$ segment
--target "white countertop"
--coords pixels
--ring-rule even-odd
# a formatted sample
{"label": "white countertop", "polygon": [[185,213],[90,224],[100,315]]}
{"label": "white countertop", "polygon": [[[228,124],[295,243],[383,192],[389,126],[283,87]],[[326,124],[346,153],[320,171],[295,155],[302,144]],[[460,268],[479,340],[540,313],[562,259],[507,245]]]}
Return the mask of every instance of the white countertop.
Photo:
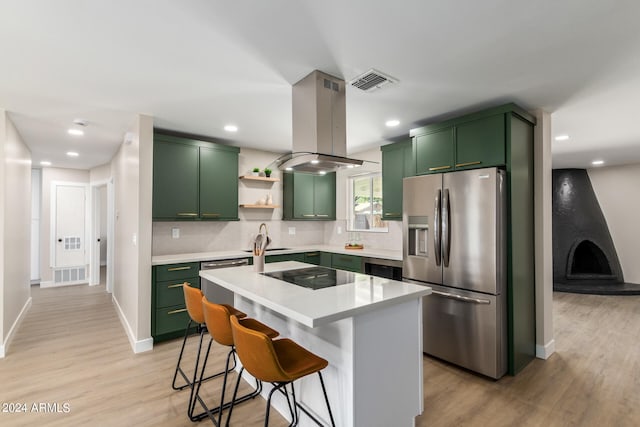
{"label": "white countertop", "polygon": [[[287,254],[311,251],[319,251],[337,253],[392,260],[402,261],[402,252],[383,249],[370,249],[365,247],[364,249],[346,249],[342,246],[320,245],[311,245],[307,246],[292,247],[282,250],[268,251],[267,255]],[[176,254],[166,255],[157,255],[152,257],[152,265],[162,265],[178,263],[209,261],[247,257],[252,257],[251,252],[247,252],[240,250],[229,250],[225,251],[220,251],[193,253]]]}
{"label": "white countertop", "polygon": [[[314,290],[295,285],[257,273],[253,269],[253,265],[212,270],[200,270],[200,276],[280,314],[309,327],[314,327],[406,301],[422,297],[431,293],[431,287],[424,286],[356,273],[353,282],[337,286]],[[265,272],[316,266],[294,261],[265,264]]]}

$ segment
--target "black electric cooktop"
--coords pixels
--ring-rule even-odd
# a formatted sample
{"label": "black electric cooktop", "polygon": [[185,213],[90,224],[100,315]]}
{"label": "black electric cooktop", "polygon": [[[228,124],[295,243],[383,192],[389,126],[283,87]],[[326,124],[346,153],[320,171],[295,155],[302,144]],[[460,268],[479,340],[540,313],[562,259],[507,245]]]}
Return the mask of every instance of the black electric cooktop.
{"label": "black electric cooktop", "polygon": [[292,284],[315,290],[335,286],[341,285],[353,282],[355,277],[355,273],[323,267],[311,267],[305,268],[263,273],[263,275],[285,281]]}

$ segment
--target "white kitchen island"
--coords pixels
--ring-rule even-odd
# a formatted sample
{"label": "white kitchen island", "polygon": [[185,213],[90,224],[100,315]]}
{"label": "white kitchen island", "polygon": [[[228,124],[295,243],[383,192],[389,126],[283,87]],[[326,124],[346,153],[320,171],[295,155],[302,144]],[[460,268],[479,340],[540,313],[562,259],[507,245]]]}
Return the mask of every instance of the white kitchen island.
{"label": "white kitchen island", "polygon": [[[422,373],[422,297],[432,292],[428,287],[356,273],[352,281],[342,285],[312,290],[254,272],[253,266],[200,271],[200,276],[234,292],[236,307],[280,332],[281,337],[288,337],[329,361],[329,366],[322,372],[337,427],[413,426],[415,417],[421,413],[423,408]],[[317,374],[296,382],[296,395],[305,408],[330,425]],[[265,272],[288,270],[314,266],[294,261],[265,264]],[[286,400],[277,392],[273,399],[273,406],[285,417],[289,417]],[[316,424],[302,413],[299,424],[306,427]],[[208,299],[216,301],[212,291],[204,281],[203,290]],[[264,387],[263,396],[270,388]]]}

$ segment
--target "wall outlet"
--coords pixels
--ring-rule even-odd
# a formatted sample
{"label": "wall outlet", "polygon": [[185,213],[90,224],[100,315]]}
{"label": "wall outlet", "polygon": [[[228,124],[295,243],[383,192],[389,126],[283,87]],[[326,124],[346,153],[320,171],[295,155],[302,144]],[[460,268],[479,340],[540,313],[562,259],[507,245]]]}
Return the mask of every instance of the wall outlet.
{"label": "wall outlet", "polygon": [[343,227],[339,226],[337,228],[337,233],[338,235],[342,234],[342,228]]}
{"label": "wall outlet", "polygon": [[132,238],[132,242],[134,246],[137,246],[137,233],[133,233]]}
{"label": "wall outlet", "polygon": [[179,239],[180,237],[180,229],[176,227],[175,227],[171,229],[171,235],[173,239]]}
{"label": "wall outlet", "polygon": [[288,227],[288,234],[292,236],[295,235],[296,235],[296,231],[295,227]]}

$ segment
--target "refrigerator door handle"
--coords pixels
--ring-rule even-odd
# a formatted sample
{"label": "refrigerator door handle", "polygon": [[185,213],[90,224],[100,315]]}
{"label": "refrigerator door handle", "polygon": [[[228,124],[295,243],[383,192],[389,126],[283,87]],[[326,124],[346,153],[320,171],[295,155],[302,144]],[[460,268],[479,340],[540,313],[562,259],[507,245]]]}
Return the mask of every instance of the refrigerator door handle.
{"label": "refrigerator door handle", "polygon": [[480,299],[476,298],[472,298],[459,295],[432,290],[432,294],[434,294],[446,298],[453,299],[458,301],[479,304],[490,304],[490,300]]}
{"label": "refrigerator door handle", "polygon": [[441,213],[441,190],[437,190],[434,206],[434,249],[436,266],[441,266],[441,229],[440,225],[441,219],[440,215]]}
{"label": "refrigerator door handle", "polygon": [[445,189],[443,194],[442,207],[442,221],[441,219],[442,227],[442,235],[441,239],[443,247],[442,253],[444,266],[448,267],[449,263],[450,249],[450,236],[451,232],[450,227],[450,204],[449,189]]}

